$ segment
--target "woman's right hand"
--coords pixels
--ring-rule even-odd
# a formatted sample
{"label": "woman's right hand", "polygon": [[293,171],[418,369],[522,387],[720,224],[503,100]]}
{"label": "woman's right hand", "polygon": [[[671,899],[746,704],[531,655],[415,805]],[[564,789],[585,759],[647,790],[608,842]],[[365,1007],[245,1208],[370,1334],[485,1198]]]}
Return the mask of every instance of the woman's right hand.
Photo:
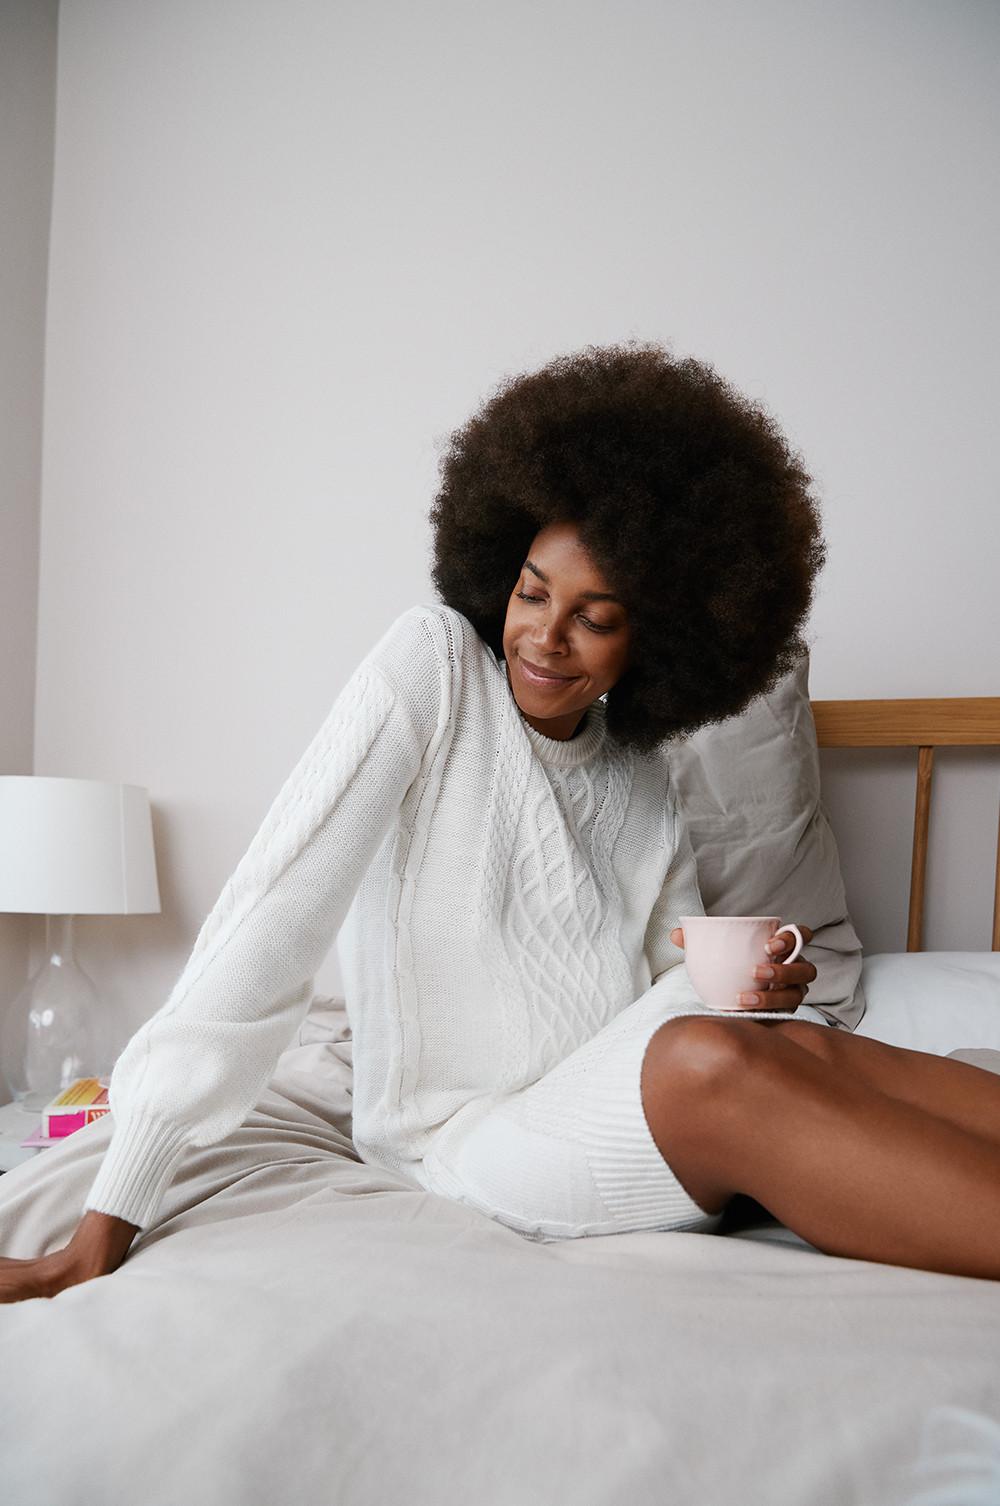
{"label": "woman's right hand", "polygon": [[139,1227],[114,1216],[87,1209],[68,1245],[41,1257],[29,1258],[0,1257],[0,1304],[40,1297],[52,1297],[68,1287],[114,1271],[122,1263]]}

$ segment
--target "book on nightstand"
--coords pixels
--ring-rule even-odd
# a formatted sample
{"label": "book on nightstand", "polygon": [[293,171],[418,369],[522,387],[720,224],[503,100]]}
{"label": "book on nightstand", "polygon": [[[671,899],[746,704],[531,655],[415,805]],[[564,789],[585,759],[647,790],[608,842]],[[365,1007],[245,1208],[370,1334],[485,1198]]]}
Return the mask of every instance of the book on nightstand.
{"label": "book on nightstand", "polygon": [[0,1106],[0,1175],[26,1160],[32,1159],[47,1148],[63,1144],[72,1133],[110,1112],[108,1097],[109,1079],[90,1078],[77,1080],[50,1102],[43,1112],[26,1110],[23,1103],[14,1102]]}
{"label": "book on nightstand", "polygon": [[47,1143],[59,1140],[110,1112],[108,1081],[92,1077],[77,1079],[53,1099],[43,1111],[36,1139],[32,1136],[32,1143]]}

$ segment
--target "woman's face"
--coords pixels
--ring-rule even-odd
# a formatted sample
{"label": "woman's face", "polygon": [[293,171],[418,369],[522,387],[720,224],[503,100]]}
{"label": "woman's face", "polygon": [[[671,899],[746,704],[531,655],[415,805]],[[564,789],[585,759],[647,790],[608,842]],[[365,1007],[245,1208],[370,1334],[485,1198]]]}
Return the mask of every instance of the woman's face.
{"label": "woman's face", "polygon": [[[503,636],[503,652],[512,693],[527,722],[545,735],[563,741],[572,736],[589,705],[613,686],[628,666],[630,658],[630,630],[625,607],[614,595],[581,544],[575,523],[562,522],[549,525],[536,535],[508,603]],[[544,680],[532,675],[531,666],[551,677]]]}

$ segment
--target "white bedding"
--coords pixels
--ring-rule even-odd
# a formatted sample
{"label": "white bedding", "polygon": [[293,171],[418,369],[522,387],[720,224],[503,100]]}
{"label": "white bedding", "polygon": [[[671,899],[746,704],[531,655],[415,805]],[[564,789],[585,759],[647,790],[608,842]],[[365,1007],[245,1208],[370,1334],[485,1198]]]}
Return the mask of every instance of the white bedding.
{"label": "white bedding", "polygon": [[[138,1237],[120,1271],[43,1300],[0,1307],[0,1498],[5,1506],[60,1506],[83,1497],[112,1506],[383,1506],[402,1500],[410,1506],[562,1506],[916,1506],[920,1486],[958,1478],[917,1472],[921,1451],[947,1423],[954,1443],[964,1407],[981,1455],[990,1420],[1000,1425],[1000,1283],[823,1255],[783,1230],[617,1235],[542,1244],[355,1159],[350,1134],[351,1042],[340,1001],[318,1000],[248,1121],[223,1144],[188,1152],[154,1225]],[[1000,1046],[1000,956],[954,953],[866,959],[864,1034],[926,1049]],[[104,1120],[0,1178],[0,1254],[31,1256],[62,1245],[72,1230],[109,1134]]]}
{"label": "white bedding", "polygon": [[863,982],[869,1009],[855,1032],[911,1049],[945,1055],[957,1049],[971,1047],[1000,1048],[1000,952],[946,952],[879,953],[864,957]]}

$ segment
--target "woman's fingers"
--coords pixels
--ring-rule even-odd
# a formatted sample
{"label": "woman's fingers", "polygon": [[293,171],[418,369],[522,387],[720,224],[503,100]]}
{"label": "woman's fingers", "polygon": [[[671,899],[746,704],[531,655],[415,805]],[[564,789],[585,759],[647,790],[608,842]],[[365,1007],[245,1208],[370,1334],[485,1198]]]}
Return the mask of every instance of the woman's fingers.
{"label": "woman's fingers", "polygon": [[817,971],[813,963],[795,961],[797,962],[785,964],[772,962],[757,965],[754,970],[754,977],[764,986],[768,986],[773,991],[799,984],[807,986],[817,977]]}
{"label": "woman's fingers", "polygon": [[[790,952],[797,943],[793,934],[783,930],[774,935],[770,940],[775,949],[770,955],[779,956],[786,952]],[[802,922],[795,922],[802,936],[804,946],[812,941],[814,933],[812,929]]]}
{"label": "woman's fingers", "polygon": [[793,987],[757,993],[747,993],[740,996],[740,1001],[743,1007],[761,1010],[795,1010],[804,1001],[805,987]]}
{"label": "woman's fingers", "polygon": [[0,1257],[0,1304],[41,1297],[50,1297],[85,1278],[65,1257],[65,1251],[59,1250],[42,1257],[30,1258]]}
{"label": "woman's fingers", "polygon": [[[794,1008],[805,999],[809,984],[817,977],[817,971],[813,963],[799,962],[784,964],[773,962],[758,965],[754,970],[754,978],[762,991],[756,996],[760,1001],[758,1008]],[[776,1006],[775,1000],[785,1001]],[[768,978],[768,972],[774,975]]]}
{"label": "woman's fingers", "polygon": [[42,1260],[4,1258],[0,1263],[0,1304],[51,1295],[50,1289],[51,1279],[49,1269]]}

